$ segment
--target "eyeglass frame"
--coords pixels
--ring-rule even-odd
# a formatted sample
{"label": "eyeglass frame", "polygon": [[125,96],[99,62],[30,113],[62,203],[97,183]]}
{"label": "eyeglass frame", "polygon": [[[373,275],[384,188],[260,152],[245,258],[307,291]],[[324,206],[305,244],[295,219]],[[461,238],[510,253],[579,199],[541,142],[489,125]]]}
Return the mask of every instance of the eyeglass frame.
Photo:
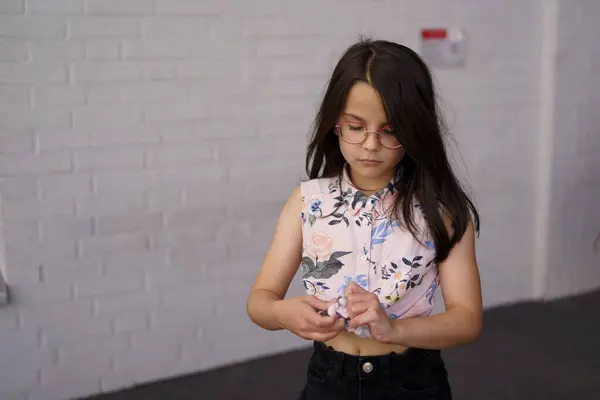
{"label": "eyeglass frame", "polygon": [[339,124],[333,125],[336,129],[336,134],[345,142],[349,144],[362,144],[368,137],[368,133],[373,133],[377,134],[379,144],[383,147],[389,149],[397,149],[403,146],[401,143],[397,146],[393,147],[385,146],[381,140],[383,133],[380,132],[390,126],[388,125],[384,126],[378,131],[373,131],[365,130],[364,137],[361,141],[357,142],[350,142],[344,138],[341,132],[341,126],[345,123],[360,125],[366,129],[366,124],[358,121],[343,121]]}

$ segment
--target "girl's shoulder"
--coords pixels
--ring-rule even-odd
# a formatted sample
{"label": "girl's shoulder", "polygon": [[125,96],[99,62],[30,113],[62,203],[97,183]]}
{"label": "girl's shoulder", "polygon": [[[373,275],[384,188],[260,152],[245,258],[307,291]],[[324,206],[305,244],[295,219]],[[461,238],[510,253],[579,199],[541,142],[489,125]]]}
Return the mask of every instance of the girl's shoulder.
{"label": "girl's shoulder", "polygon": [[339,184],[339,178],[335,177],[322,177],[301,182],[300,186],[301,196],[305,199],[317,196],[322,197],[322,196],[332,194],[335,190]]}

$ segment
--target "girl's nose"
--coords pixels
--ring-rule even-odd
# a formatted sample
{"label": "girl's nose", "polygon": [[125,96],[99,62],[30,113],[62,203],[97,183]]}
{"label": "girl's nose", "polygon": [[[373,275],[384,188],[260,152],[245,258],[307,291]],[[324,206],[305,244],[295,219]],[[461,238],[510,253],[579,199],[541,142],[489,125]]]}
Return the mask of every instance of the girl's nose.
{"label": "girl's nose", "polygon": [[363,143],[363,148],[366,150],[371,151],[375,151],[379,149],[381,145],[379,141],[379,138],[377,133],[373,132],[368,132],[366,133],[367,137]]}

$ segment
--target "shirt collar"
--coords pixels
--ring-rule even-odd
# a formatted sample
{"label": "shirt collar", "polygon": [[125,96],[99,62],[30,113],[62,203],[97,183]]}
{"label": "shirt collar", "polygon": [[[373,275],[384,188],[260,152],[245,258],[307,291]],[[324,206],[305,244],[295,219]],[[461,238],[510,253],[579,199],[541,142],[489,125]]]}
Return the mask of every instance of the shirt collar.
{"label": "shirt collar", "polygon": [[379,214],[391,211],[390,207],[394,204],[397,197],[397,192],[395,188],[395,184],[398,178],[397,175],[392,178],[385,187],[370,196],[366,196],[362,191],[353,184],[348,173],[349,165],[347,164],[343,167],[342,179],[340,185],[340,189],[345,204],[351,214],[356,215],[363,211],[370,212],[374,209]]}

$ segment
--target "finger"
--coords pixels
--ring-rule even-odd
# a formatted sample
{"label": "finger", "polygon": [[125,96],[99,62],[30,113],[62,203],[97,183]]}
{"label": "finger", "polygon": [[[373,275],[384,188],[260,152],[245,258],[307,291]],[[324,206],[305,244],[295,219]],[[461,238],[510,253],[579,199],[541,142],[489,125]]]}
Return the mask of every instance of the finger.
{"label": "finger", "polygon": [[332,316],[317,314],[319,313],[309,313],[304,316],[305,321],[309,323],[313,327],[309,329],[329,329],[340,317],[336,314]]}
{"label": "finger", "polygon": [[349,294],[356,293],[363,291],[364,291],[355,281],[351,281],[347,286],[344,292],[345,297],[347,297]]}
{"label": "finger", "polygon": [[308,331],[325,332],[336,330],[341,330],[345,329],[346,319],[342,318],[337,313],[332,316],[323,316],[319,314],[316,314],[317,318],[316,319],[314,313],[309,315],[305,316],[305,321],[307,325],[303,328]]}
{"label": "finger", "polygon": [[332,339],[338,335],[346,329],[346,320],[339,318],[332,327],[326,329],[322,328],[313,328],[316,330],[303,330],[300,336],[306,339],[320,341],[324,342]]}
{"label": "finger", "polygon": [[329,305],[328,303],[314,296],[308,295],[310,296],[305,296],[305,302],[315,309],[321,311],[326,311]]}
{"label": "finger", "polygon": [[309,305],[317,310],[326,314],[328,310],[331,305],[337,303],[338,299],[339,298],[335,298],[326,302],[326,301],[320,299],[314,296],[308,296],[307,301]]}
{"label": "finger", "polygon": [[349,304],[353,303],[368,302],[372,301],[374,299],[374,295],[371,293],[364,291],[366,292],[358,292],[352,293],[346,296],[346,299],[348,303]]}
{"label": "finger", "polygon": [[351,319],[367,311],[371,306],[372,305],[367,302],[353,302],[349,303],[347,308],[348,310],[349,318]]}
{"label": "finger", "polygon": [[346,322],[346,320],[342,318],[339,318],[332,327],[332,330],[338,331],[342,331],[345,330]]}
{"label": "finger", "polygon": [[375,322],[379,319],[379,315],[372,309],[370,309],[365,312],[349,320],[348,324],[350,328],[357,328],[358,326],[365,325]]}
{"label": "finger", "polygon": [[359,314],[363,312],[368,308],[372,307],[374,308],[380,304],[378,299],[371,293],[366,292],[364,293],[356,293],[349,295],[347,303],[347,308],[349,317],[352,318]]}

